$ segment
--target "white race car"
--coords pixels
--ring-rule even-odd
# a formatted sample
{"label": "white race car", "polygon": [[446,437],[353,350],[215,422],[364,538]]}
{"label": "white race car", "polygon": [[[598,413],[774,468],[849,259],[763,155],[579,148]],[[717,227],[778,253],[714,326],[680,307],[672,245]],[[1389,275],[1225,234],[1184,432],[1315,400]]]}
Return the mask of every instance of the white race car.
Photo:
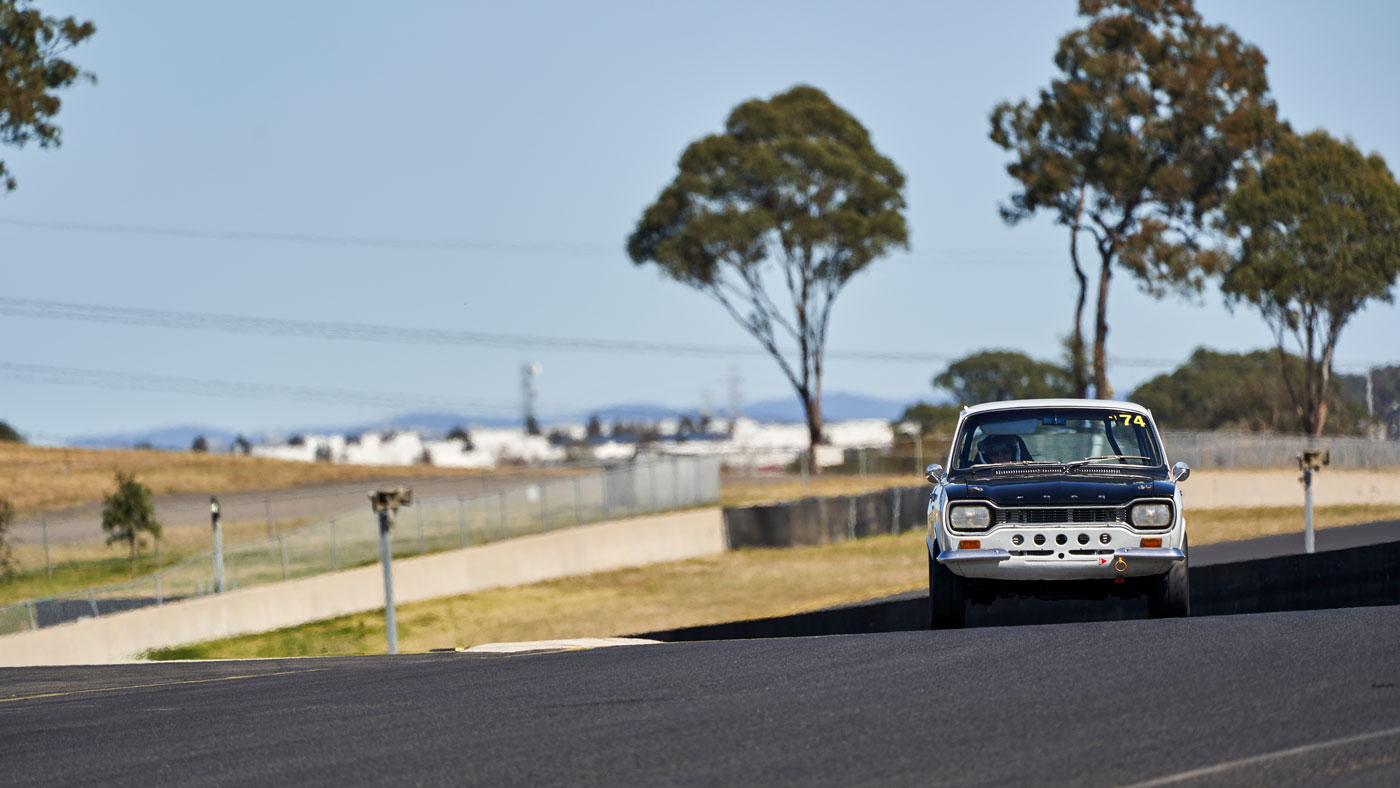
{"label": "white race car", "polygon": [[928,509],[930,627],[937,629],[962,627],[968,602],[989,603],[999,596],[1014,594],[1056,598],[1147,597],[1150,617],[1189,616],[1188,544],[1179,485],[1191,472],[1184,462],[1170,468],[1150,411],[1134,403],[1098,400],[1050,399],[995,402],[962,410],[946,468],[929,464],[925,476],[934,486]]}

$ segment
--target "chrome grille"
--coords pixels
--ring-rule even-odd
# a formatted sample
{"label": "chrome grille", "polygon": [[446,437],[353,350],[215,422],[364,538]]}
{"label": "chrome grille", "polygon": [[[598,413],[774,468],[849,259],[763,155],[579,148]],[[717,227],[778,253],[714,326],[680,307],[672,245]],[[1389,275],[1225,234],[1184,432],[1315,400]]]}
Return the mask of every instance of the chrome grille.
{"label": "chrome grille", "polygon": [[995,510],[997,524],[1034,524],[1121,523],[1126,522],[1127,507],[1020,507]]}

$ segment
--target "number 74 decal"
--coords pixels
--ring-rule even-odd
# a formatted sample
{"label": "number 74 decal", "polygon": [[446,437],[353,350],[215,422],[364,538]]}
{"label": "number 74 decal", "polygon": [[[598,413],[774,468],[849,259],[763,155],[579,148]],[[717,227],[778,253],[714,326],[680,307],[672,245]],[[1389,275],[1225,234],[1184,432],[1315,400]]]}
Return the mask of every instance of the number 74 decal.
{"label": "number 74 decal", "polygon": [[1122,413],[1117,414],[1109,414],[1108,421],[1124,426],[1132,426],[1145,427],[1146,425],[1144,418],[1140,414]]}

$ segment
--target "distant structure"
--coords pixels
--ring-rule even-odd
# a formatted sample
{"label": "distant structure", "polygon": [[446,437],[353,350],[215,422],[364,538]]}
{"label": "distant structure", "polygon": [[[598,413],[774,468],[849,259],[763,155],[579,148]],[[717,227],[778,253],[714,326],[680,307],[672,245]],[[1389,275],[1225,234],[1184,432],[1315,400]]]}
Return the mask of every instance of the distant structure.
{"label": "distant structure", "polygon": [[537,394],[535,380],[543,370],[538,362],[524,362],[521,367],[522,425],[528,434],[537,435],[540,431],[538,422],[535,412],[535,402]]}
{"label": "distant structure", "polygon": [[742,379],[737,364],[731,364],[729,368],[728,382],[729,386],[729,421],[732,426],[742,415],[743,400],[742,391]]}

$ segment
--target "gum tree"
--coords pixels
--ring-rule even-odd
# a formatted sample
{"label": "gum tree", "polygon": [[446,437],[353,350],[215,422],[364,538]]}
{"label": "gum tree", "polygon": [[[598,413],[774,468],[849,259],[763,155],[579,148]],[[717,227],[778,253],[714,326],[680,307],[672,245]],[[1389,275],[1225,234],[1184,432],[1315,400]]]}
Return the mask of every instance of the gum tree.
{"label": "gum tree", "polygon": [[[1364,155],[1350,142],[1339,141],[1320,130],[1301,137],[1287,137],[1260,170],[1244,181],[1230,199],[1222,222],[1227,232],[1239,241],[1239,256],[1223,279],[1222,288],[1231,303],[1247,303],[1259,309],[1275,335],[1283,380],[1304,432],[1321,436],[1328,416],[1327,396],[1336,346],[1344,326],[1370,299],[1392,302],[1392,287],[1400,273],[1400,187],[1379,154]],[[1301,370],[1289,363],[1286,345],[1291,338],[1302,360]]]}
{"label": "gum tree", "polygon": [[850,279],[891,248],[908,246],[903,197],[904,177],[894,163],[876,150],[865,127],[819,89],[800,85],[766,100],[749,100],[732,109],[722,133],[709,135],[689,145],[680,158],[677,176],[645,211],[627,242],[627,252],[635,264],[654,263],[668,276],[716,299],[773,357],[803,404],[809,433],[809,456],[822,440],[823,421],[821,403],[824,354],[834,300]]}
{"label": "gum tree", "polygon": [[153,539],[159,539],[162,533],[162,526],[156,518],[150,489],[135,479],[135,475],[116,471],[117,489],[104,497],[101,526],[108,536],[106,541],[108,545],[120,542],[128,543],[131,574],[135,576],[135,556],[143,534],[150,534]]}
{"label": "gum tree", "polygon": [[1015,224],[1045,210],[1070,231],[1069,256],[1079,289],[1069,346],[1074,384],[1081,396],[1090,382],[1084,359],[1083,315],[1090,281],[1079,255],[1080,236],[1088,235],[1095,256],[1097,285],[1092,356],[1092,382],[1098,397],[1112,396],[1106,373],[1109,289],[1115,265],[1129,273],[1151,295],[1198,293],[1209,276],[1222,270],[1225,257],[1201,241],[1241,171],[1264,153],[1279,130],[1275,105],[1268,93],[1264,55],[1225,26],[1206,25],[1189,0],[1080,0],[1079,11],[1089,22],[1061,38],[1054,59],[1059,74],[1034,102],[1000,103],[991,114],[991,140],[1014,156],[1006,168],[1018,185],[1001,212],[1006,223]]}
{"label": "gum tree", "polygon": [[[95,83],[95,78],[61,56],[69,49],[91,36],[96,30],[91,22],[80,22],[73,17],[59,18],[43,16],[28,0],[0,0],[0,144],[21,148],[29,142],[36,142],[42,149],[61,145],[61,129],[52,121],[62,105],[55,92],[81,79]],[[0,159],[0,182],[6,191],[12,191],[17,183]]]}

